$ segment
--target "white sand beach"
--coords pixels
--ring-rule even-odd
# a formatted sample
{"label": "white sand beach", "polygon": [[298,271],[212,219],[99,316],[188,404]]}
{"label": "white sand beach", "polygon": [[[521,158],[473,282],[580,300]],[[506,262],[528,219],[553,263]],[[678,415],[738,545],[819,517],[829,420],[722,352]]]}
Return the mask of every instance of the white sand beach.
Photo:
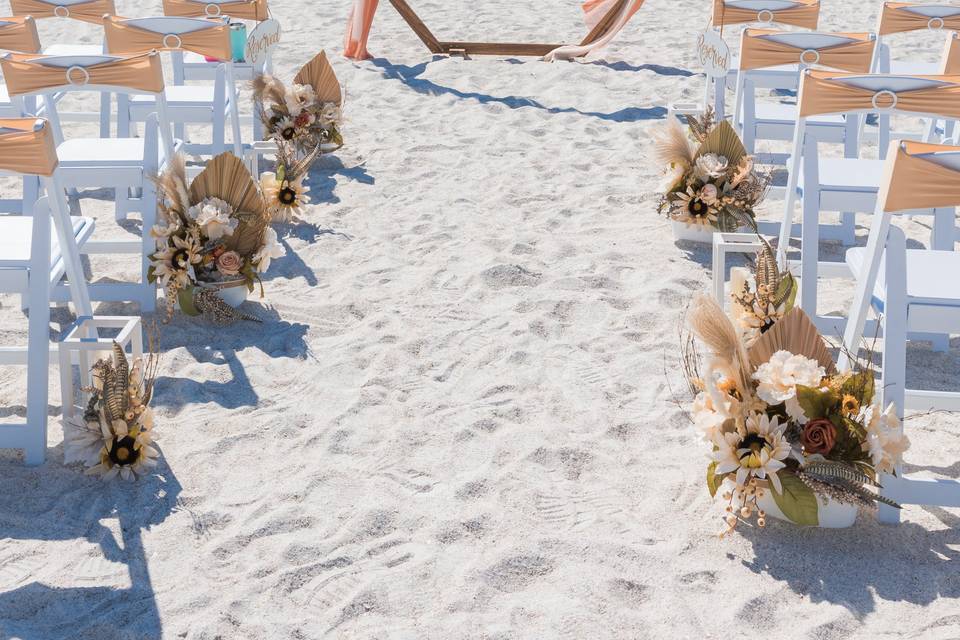
{"label": "white sand beach", "polygon": [[[909,638],[944,640],[960,636],[960,512],[907,506],[901,526],[881,526],[866,512],[846,530],[802,529],[779,521],[718,540],[722,523],[703,483],[707,448],[677,402],[689,400],[676,352],[684,307],[710,283],[710,250],[675,243],[668,221],[654,212],[661,168],[652,157],[652,136],[665,123],[667,102],[700,97],[704,84],[692,56],[695,35],[708,24],[709,0],[649,0],[611,47],[583,62],[546,63],[533,58],[433,57],[387,2],[381,3],[369,45],[375,59],[356,63],[340,56],[349,2],[270,2],[285,31],[275,55],[276,72],[286,79],[318,51],[325,48],[346,91],[345,147],[315,164],[309,179],[312,201],[304,221],[278,227],[287,254],[269,271],[265,300],[252,296],[243,308],[265,319],[221,329],[179,314],[161,332],[163,359],[154,403],[161,460],[156,474],[136,482],[103,482],[64,465],[56,368],[50,382],[50,449],[45,465],[30,468],[8,451],[0,461],[0,639],[468,639]],[[578,3],[411,1],[436,35],[466,40],[577,41],[584,33]],[[960,479],[960,418],[940,412],[909,419],[908,470],[926,477]],[[960,341],[947,354],[910,347],[910,378],[946,388],[960,387]],[[879,1],[823,0],[822,30],[871,30]],[[23,418],[25,386],[23,369],[0,368],[0,420]],[[105,235],[139,233],[139,223],[114,223],[111,203],[94,193],[79,202]],[[16,297],[0,296],[0,341],[23,339],[27,329]],[[99,41],[93,25],[41,23],[43,40]],[[896,41],[897,52],[936,60],[940,39],[919,36]],[[94,258],[94,276],[121,279],[138,265],[132,258]],[[117,0],[121,15],[159,14],[160,0]],[[830,284],[838,311],[846,311],[853,285]],[[911,239],[924,243],[929,233],[920,218],[909,225]],[[135,306],[100,304],[98,313],[134,312]],[[70,320],[60,308],[53,329]]]}

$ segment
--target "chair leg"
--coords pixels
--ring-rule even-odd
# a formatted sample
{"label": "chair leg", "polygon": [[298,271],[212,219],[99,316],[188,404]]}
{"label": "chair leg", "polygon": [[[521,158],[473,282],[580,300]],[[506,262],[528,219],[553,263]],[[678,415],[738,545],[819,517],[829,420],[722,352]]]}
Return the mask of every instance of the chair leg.
{"label": "chair leg", "polygon": [[802,309],[812,318],[816,318],[817,310],[818,267],[819,257],[819,192],[811,189],[804,189],[802,201],[801,257],[800,298]]}
{"label": "chair leg", "polygon": [[22,215],[31,215],[33,211],[35,203],[39,197],[39,193],[40,189],[39,180],[36,176],[23,176],[23,186]]}
{"label": "chair leg", "polygon": [[225,148],[225,122],[222,113],[219,117],[216,113],[212,114],[212,155],[216,156],[224,152]]}
{"label": "chair leg", "polygon": [[31,266],[29,276],[30,311],[28,325],[27,418],[26,438],[24,444],[25,462],[29,465],[39,465],[45,461],[47,438],[47,405],[48,401],[50,294],[49,272],[50,258],[50,215],[34,216],[33,231],[34,235],[31,248]]}
{"label": "chair leg", "polygon": [[[880,523],[885,524],[899,524],[901,520],[901,510],[881,503],[878,505],[877,518]],[[883,487],[879,490],[879,494],[885,497],[890,497],[894,492],[894,485],[901,480],[895,476],[884,474],[879,474],[878,481]]]}
{"label": "chair leg", "polygon": [[149,234],[156,221],[157,192],[155,186],[151,183],[146,183],[143,188],[143,196],[141,201],[142,221],[142,259],[140,287],[141,294],[141,313],[153,313],[156,309],[156,286],[148,281],[148,272],[150,265],[150,256],[156,249],[155,239]]}

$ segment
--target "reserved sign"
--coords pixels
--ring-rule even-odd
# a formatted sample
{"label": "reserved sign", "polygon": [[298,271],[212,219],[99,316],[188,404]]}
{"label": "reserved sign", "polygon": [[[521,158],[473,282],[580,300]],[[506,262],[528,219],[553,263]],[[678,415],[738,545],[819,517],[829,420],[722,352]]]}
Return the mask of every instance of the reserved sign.
{"label": "reserved sign", "polygon": [[729,46],[713,28],[709,28],[698,35],[696,49],[696,54],[699,62],[708,76],[715,77],[726,77],[730,67],[730,53]]}
{"label": "reserved sign", "polygon": [[244,54],[244,60],[248,63],[255,65],[262,64],[266,59],[270,51],[272,51],[280,41],[281,33],[280,23],[274,19],[268,19],[258,24],[247,38]]}

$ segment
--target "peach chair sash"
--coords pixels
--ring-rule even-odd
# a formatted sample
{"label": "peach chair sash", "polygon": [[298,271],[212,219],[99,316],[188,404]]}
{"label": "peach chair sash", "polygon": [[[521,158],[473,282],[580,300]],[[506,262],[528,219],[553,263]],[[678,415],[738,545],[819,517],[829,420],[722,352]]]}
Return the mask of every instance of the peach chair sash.
{"label": "peach chair sash", "polygon": [[42,56],[27,54],[6,54],[0,58],[0,69],[6,82],[8,92],[12,97],[68,86],[79,88],[89,85],[119,87],[158,94],[164,90],[163,74],[159,55],[156,51],[133,56],[125,57],[105,55],[80,57],[76,56]]}
{"label": "peach chair sash", "polygon": [[70,18],[99,24],[105,14],[116,15],[116,10],[113,0],[90,0],[78,2],[61,2],[46,0],[9,0],[12,11],[17,16],[31,15],[35,18],[49,18],[53,17]]}
{"label": "peach chair sash", "polygon": [[229,23],[222,19],[184,18],[180,17],[156,18],[157,24],[161,25],[164,20],[180,21],[189,20],[196,23],[196,30],[165,33],[139,26],[136,19],[118,18],[108,16],[103,20],[107,49],[113,54],[129,54],[145,52],[153,50],[184,50],[220,60],[228,60],[232,57],[230,29]]}
{"label": "peach chair sash", "polygon": [[[960,120],[960,76],[889,76],[807,70],[803,75],[799,99],[801,117],[861,110],[881,110],[894,108],[900,111],[922,114],[934,114]],[[899,80],[918,85],[918,89],[892,90],[883,86],[894,86]]]}
{"label": "peach chair sash", "polygon": [[903,2],[884,2],[881,12],[879,31],[880,36],[925,29],[938,30],[944,29],[951,30],[960,30],[960,6],[936,5],[921,5]]}
{"label": "peach chair sash", "polygon": [[740,59],[740,69],[750,70],[790,64],[803,64],[811,66],[820,66],[852,72],[867,73],[871,70],[875,50],[876,40],[870,33],[846,33],[824,34],[847,40],[838,44],[817,48],[802,48],[774,39],[769,36],[797,33],[763,29],[747,29],[743,32]]}
{"label": "peach chair sash", "polygon": [[189,17],[213,17],[228,16],[233,19],[239,19],[257,21],[263,21],[269,18],[269,13],[267,0],[163,0],[163,11],[166,16]]}
{"label": "peach chair sash", "polygon": [[795,26],[810,29],[816,29],[818,24],[820,9],[820,0],[793,0],[792,6],[786,8],[773,10],[757,10],[729,4],[723,0],[714,0],[713,18],[712,22],[714,26],[721,26],[750,23],[772,23]]}
{"label": "peach chair sash", "polygon": [[889,212],[944,207],[954,207],[960,205],[960,147],[909,141],[893,141],[890,146],[895,148],[888,155],[895,153],[894,161],[887,163],[886,193],[882,194],[883,211]]}
{"label": "peach chair sash", "polygon": [[37,53],[42,49],[34,19],[30,16],[22,17],[6,17],[0,18],[0,50],[28,53]]}
{"label": "peach chair sash", "polygon": [[960,74],[960,36],[954,31],[947,40],[944,53],[942,58],[943,62],[942,73],[945,75],[956,75]]}
{"label": "peach chair sash", "polygon": [[52,176],[58,164],[55,140],[49,123],[45,120],[34,118],[13,118],[11,119],[0,119],[0,169],[27,175]]}

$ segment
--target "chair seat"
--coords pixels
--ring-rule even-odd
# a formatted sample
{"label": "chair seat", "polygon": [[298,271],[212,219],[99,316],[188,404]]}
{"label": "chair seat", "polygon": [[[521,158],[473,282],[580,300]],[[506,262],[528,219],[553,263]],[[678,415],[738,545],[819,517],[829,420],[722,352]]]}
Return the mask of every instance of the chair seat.
{"label": "chair seat", "polygon": [[[33,222],[31,216],[13,215],[2,215],[0,219],[0,269],[20,269],[29,268]],[[94,229],[95,222],[92,218],[82,217],[71,217],[74,235],[77,240],[78,246],[82,246]],[[61,257],[59,245],[55,231],[51,228],[51,269],[56,267]]]}
{"label": "chair seat", "polygon": [[[862,193],[878,193],[883,174],[884,161],[871,159],[827,158],[820,157],[819,166],[820,190]],[[798,185],[802,190],[804,183],[804,175],[802,165],[798,174]]]}
{"label": "chair seat", "polygon": [[[78,138],[65,141],[58,146],[57,153],[60,160],[60,167],[65,169],[82,167],[119,166],[125,166],[134,167],[142,165],[144,160],[144,139],[138,138],[123,138],[89,139]],[[165,161],[165,153],[162,144],[158,144],[158,162],[161,167]]]}
{"label": "chair seat", "polygon": [[[793,126],[796,121],[797,109],[796,105],[791,104],[768,102],[757,102],[755,112],[757,121]],[[808,126],[835,126],[842,127],[846,122],[844,115],[825,115],[808,118],[807,122]]]}
{"label": "chair seat", "polygon": [[[907,294],[909,303],[913,304],[960,308],[960,278],[947,276],[960,273],[960,252],[927,250],[907,250]],[[846,262],[855,278],[859,279],[863,270],[866,253],[866,247],[855,247],[846,251]],[[885,298],[885,256],[882,260],[872,301],[875,308],[882,311]]]}
{"label": "chair seat", "polygon": [[902,61],[891,61],[890,65],[891,73],[901,75],[940,75],[942,72],[942,63],[930,62]]}
{"label": "chair seat", "polygon": [[[187,85],[185,86],[167,86],[164,91],[167,104],[169,108],[186,107],[211,107],[214,103],[214,95],[215,89],[213,85]],[[146,106],[155,104],[155,97],[148,95],[131,96],[131,105],[136,106]]]}

